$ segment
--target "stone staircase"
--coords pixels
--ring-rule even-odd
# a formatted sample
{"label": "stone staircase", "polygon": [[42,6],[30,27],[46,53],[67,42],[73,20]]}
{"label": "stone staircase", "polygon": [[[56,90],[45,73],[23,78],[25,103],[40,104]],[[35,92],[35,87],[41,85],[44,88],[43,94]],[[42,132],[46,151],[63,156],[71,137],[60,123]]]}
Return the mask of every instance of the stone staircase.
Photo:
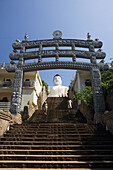
{"label": "stone staircase", "polygon": [[5,135],[1,137],[0,142],[0,168],[11,168],[17,169],[15,168],[50,169],[85,169],[83,170],[92,169],[98,169],[102,170],[107,169],[113,169],[113,136],[100,125],[87,125],[85,118],[78,111],[75,115],[75,111],[72,111],[69,115],[66,110],[56,110],[58,109],[53,110],[49,109],[47,116],[40,112],[36,111],[31,119],[29,123],[23,123],[22,125],[16,124],[10,127],[10,129]]}

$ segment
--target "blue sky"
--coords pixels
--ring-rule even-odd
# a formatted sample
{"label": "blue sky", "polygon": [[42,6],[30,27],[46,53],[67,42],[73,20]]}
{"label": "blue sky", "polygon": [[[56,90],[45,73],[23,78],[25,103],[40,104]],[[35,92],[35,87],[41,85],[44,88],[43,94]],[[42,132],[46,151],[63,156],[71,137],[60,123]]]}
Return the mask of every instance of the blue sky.
{"label": "blue sky", "polygon": [[[113,0],[106,0],[108,1],[102,0],[0,0],[0,62],[10,62],[9,55],[12,51],[12,43],[17,39],[23,40],[25,33],[28,33],[29,37],[29,40],[44,39],[51,39],[53,31],[57,30],[61,30],[63,34],[62,38],[86,39],[87,31],[92,35],[92,39],[98,38],[104,43],[102,48],[105,53],[106,51],[106,57],[105,61],[110,63],[110,58],[113,58]],[[74,79],[75,71],[69,70],[47,70],[45,71],[40,71],[40,75],[42,79],[46,81],[51,87],[52,84],[53,76],[57,73],[61,75],[63,80],[63,85],[70,85],[70,80]]]}

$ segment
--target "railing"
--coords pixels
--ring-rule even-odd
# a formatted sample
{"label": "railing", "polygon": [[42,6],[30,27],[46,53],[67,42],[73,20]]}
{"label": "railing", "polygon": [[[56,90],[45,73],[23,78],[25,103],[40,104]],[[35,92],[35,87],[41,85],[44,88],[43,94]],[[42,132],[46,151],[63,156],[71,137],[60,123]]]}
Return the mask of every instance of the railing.
{"label": "railing", "polygon": [[12,87],[12,82],[10,81],[0,81],[0,87]]}
{"label": "railing", "polygon": [[9,111],[10,107],[10,102],[0,102],[0,110]]}
{"label": "railing", "polygon": [[[13,83],[9,81],[0,81],[0,89],[2,87],[6,87],[11,88]],[[23,86],[24,87],[34,87],[35,83],[35,81],[24,81]]]}
{"label": "railing", "polygon": [[0,68],[2,69],[9,65],[9,63],[7,63],[3,62],[5,63],[0,63]]}
{"label": "railing", "polygon": [[34,87],[35,83],[35,81],[24,81],[23,86],[26,87]]}

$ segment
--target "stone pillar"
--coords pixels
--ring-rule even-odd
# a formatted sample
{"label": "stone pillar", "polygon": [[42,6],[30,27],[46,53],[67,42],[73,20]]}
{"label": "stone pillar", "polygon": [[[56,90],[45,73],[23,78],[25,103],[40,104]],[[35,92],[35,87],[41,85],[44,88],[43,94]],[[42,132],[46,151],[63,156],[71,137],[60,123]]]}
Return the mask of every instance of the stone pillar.
{"label": "stone pillar", "polygon": [[39,63],[43,61],[42,60],[41,52],[43,49],[42,44],[40,44],[39,48],[39,52],[38,61]]}
{"label": "stone pillar", "polygon": [[92,68],[91,72],[92,84],[93,97],[94,103],[94,107],[95,113],[103,114],[105,110],[105,103],[102,89],[101,80],[100,70],[97,68]]}
{"label": "stone pillar", "polygon": [[24,74],[23,70],[17,69],[15,72],[14,80],[13,85],[12,95],[11,100],[10,112],[14,115],[15,115],[21,111],[21,107],[22,97],[23,83],[24,78]]}

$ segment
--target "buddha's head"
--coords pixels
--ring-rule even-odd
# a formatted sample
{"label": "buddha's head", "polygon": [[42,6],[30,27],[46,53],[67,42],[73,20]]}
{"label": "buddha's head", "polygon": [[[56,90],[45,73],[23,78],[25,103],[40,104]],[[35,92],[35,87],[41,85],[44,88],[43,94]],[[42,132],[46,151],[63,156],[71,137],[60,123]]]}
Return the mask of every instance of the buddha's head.
{"label": "buddha's head", "polygon": [[63,85],[62,84],[62,80],[60,75],[56,74],[53,79],[53,82],[55,86]]}

